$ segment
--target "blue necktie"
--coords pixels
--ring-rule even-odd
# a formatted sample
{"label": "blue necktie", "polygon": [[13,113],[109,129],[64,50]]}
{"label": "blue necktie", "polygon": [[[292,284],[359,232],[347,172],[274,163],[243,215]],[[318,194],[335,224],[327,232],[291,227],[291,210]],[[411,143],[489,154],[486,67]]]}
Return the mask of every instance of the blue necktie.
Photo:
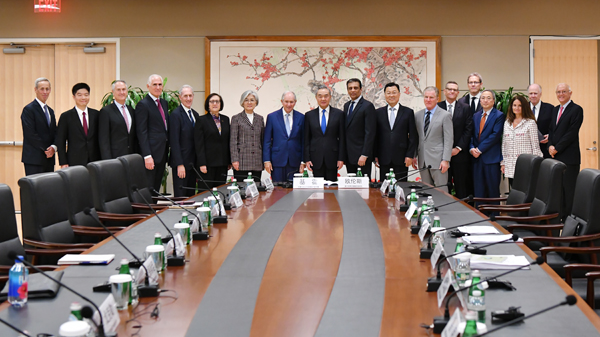
{"label": "blue necktie", "polygon": [[326,111],[325,109],[322,110],[321,127],[322,133],[325,134],[326,128],[326,119],[325,115]]}
{"label": "blue necktie", "polygon": [[50,118],[49,111],[47,105],[44,105],[44,110],[47,121],[48,126],[50,126],[51,120],[51,116]]}
{"label": "blue necktie", "polygon": [[356,103],[352,102],[349,108],[349,110],[347,118],[349,120],[351,117],[353,112],[354,106],[354,104]]}
{"label": "blue necktie", "polygon": [[188,110],[189,117],[191,122],[192,122],[193,126],[195,126],[195,122],[192,116],[191,110]]}
{"label": "blue necktie", "polygon": [[390,129],[393,129],[394,123],[395,123],[395,119],[396,117],[394,112],[395,108],[390,108]]}

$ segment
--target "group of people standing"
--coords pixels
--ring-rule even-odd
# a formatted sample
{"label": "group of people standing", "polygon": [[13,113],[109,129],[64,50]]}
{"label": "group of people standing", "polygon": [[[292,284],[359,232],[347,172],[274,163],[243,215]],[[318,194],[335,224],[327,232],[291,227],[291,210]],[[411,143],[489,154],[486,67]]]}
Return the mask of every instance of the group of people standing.
{"label": "group of people standing", "polygon": [[174,195],[179,196],[193,195],[197,170],[212,187],[225,182],[228,170],[233,168],[235,176],[247,178],[248,171],[258,182],[264,168],[276,183],[289,180],[292,174],[308,169],[315,175],[335,182],[339,170],[345,165],[348,173],[356,173],[360,168],[365,176],[371,176],[372,162],[384,173],[394,170],[397,180],[407,181],[409,166],[418,169],[423,181],[439,186],[451,183],[459,199],[472,194],[477,197],[498,197],[502,172],[512,181],[516,159],[522,152],[562,160],[568,167],[565,177],[565,199],[569,210],[580,161],[578,133],[583,119],[583,109],[570,100],[571,92],[569,85],[559,83],[556,92],[560,105],[555,107],[541,101],[542,88],[535,83],[528,87],[529,100],[517,94],[511,101],[506,116],[495,108],[495,94],[489,90],[482,90],[482,76],[474,72],[468,76],[469,94],[457,100],[460,88],[455,80],[447,82],[444,89],[445,100],[439,102],[439,89],[431,85],[423,90],[425,108],[416,112],[400,103],[400,86],[390,82],[383,87],[386,105],[378,109],[362,96],[362,82],[355,78],[346,81],[346,87],[350,99],[341,110],[330,106],[331,89],[324,85],[316,88],[315,96],[318,107],[303,114],[294,109],[297,101],[295,93],[288,90],[281,95],[282,108],[269,114],[266,120],[254,110],[259,104],[259,94],[251,89],[243,93],[239,103],[243,110],[231,118],[221,113],[225,103],[218,93],[210,93],[204,103],[206,114],[201,115],[192,108],[194,93],[192,86],[185,85],[178,91],[181,103],[169,116],[166,101],[162,99],[163,81],[160,75],[151,75],[147,81],[148,94],[134,108],[126,104],[128,89],[125,81],[115,81],[112,86],[114,101],[98,111],[88,107],[90,88],[86,83],[77,83],[72,90],[75,107],[61,115],[57,127],[53,110],[45,104],[51,90],[50,81],[42,77],[35,82],[36,99],[23,109],[22,118],[24,140],[22,161],[27,175],[53,170],[56,151],[61,166],[84,165],[91,161],[114,158],[131,153],[140,153],[144,158],[150,188],[159,190],[167,162],[173,169]]}

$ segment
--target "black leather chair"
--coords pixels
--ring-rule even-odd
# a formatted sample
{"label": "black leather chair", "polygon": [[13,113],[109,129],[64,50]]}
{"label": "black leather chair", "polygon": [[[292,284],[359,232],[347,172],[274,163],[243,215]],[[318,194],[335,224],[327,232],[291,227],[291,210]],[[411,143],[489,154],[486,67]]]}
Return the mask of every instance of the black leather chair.
{"label": "black leather chair", "polygon": [[150,211],[147,206],[133,205],[129,198],[129,191],[125,169],[120,160],[116,159],[108,159],[89,163],[87,167],[90,174],[94,206],[97,211],[109,213],[124,214],[130,215],[144,213],[148,214]]}
{"label": "black leather chair", "polygon": [[[94,244],[88,243],[75,243],[80,239],[75,236],[97,236],[106,237],[107,233],[96,230],[83,230],[71,227],[68,217],[67,196],[63,181],[56,172],[32,175],[21,178],[18,182],[20,189],[23,236],[23,242],[26,248],[33,247],[47,249],[60,249],[89,248]],[[44,264],[55,264],[57,259],[44,259]]]}
{"label": "black leather chair", "polygon": [[[97,221],[104,221],[106,226],[107,225],[121,222],[121,225],[128,225],[146,217],[143,215],[129,215],[113,214],[101,212],[98,213],[94,207],[90,176],[88,170],[83,166],[72,166],[58,171],[57,173],[61,176],[66,189],[68,202],[69,220],[72,226],[76,226],[84,229],[92,227],[95,228],[100,227]],[[124,227],[110,227],[109,229],[114,232],[120,231]],[[90,207],[91,216],[85,214],[83,210]]]}
{"label": "black leather chair", "polygon": [[[541,227],[527,226],[527,227],[516,225],[518,223],[526,222],[530,225],[540,224],[542,221],[548,224],[560,222],[559,214],[562,201],[562,186],[563,174],[566,168],[565,164],[553,159],[546,159],[542,161],[538,174],[536,190],[535,196],[530,206],[521,207],[519,206],[512,207],[508,206],[490,207],[485,208],[489,211],[496,211],[501,212],[509,210],[514,211],[527,211],[527,216],[496,216],[496,222],[506,229],[519,235],[520,237],[546,234],[548,236],[552,236],[552,229],[544,228],[545,232],[543,232]],[[540,247],[529,247],[535,250]]]}
{"label": "black leather chair", "polygon": [[[144,160],[142,156],[138,154],[129,154],[118,158],[123,165],[125,170],[129,196],[130,201],[134,204],[141,205],[145,205],[145,202],[156,204],[157,200],[164,199],[158,196],[154,196],[148,185]],[[187,198],[175,197],[171,197],[170,200],[183,200]],[[134,186],[138,187],[138,192],[133,191]],[[166,206],[162,205],[158,208],[163,208]]]}
{"label": "black leather chair", "polygon": [[[517,160],[515,170],[514,180],[510,191],[508,197],[494,198],[474,198],[473,201],[478,202],[493,202],[506,201],[506,206],[517,207],[528,207],[534,199],[538,180],[536,178],[539,173],[539,168],[544,158],[530,154],[521,154]],[[498,209],[497,205],[489,205],[485,204],[478,207],[483,213],[489,213],[486,208],[493,208]],[[516,216],[525,216],[528,211],[511,212],[507,215]]]}
{"label": "black leather chair", "polygon": [[[60,256],[67,254],[77,254],[86,250],[81,248],[77,249],[25,249],[21,243],[18,234],[17,221],[16,223],[13,195],[10,187],[4,184],[0,184],[0,219],[3,219],[0,223],[0,274],[4,274],[0,278],[0,283],[5,282],[8,278],[7,273],[14,263],[14,260],[8,258],[9,252],[14,252],[18,255],[35,258],[39,256],[49,255]],[[53,270],[58,266],[38,266],[38,268],[45,270]]]}

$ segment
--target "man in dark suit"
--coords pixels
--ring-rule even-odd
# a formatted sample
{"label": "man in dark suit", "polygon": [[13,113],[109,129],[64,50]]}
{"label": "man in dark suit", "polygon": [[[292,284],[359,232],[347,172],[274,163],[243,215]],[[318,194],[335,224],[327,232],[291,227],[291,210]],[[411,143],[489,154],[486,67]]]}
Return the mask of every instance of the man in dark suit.
{"label": "man in dark suit", "polygon": [[86,165],[90,162],[101,160],[100,151],[98,143],[98,129],[99,111],[92,109],[88,107],[90,88],[86,83],[78,83],[73,86],[72,90],[75,106],[73,109],[63,112],[59,118],[56,141],[58,149],[59,163],[62,168],[77,165]]}
{"label": "man in dark suit", "polygon": [[267,118],[264,136],[263,147],[263,158],[265,169],[271,176],[274,182],[282,182],[290,180],[292,172],[300,172],[304,169],[304,165],[302,161],[304,142],[304,115],[294,109],[296,102],[297,102],[295,93],[288,91],[282,95],[281,103],[283,108],[269,114]]}
{"label": "man in dark suit", "polygon": [[365,177],[370,177],[373,158],[373,148],[375,139],[376,125],[375,107],[372,103],[362,97],[362,84],[360,80],[355,77],[347,81],[347,90],[350,97],[350,101],[344,104],[344,108],[346,131],[345,129],[346,141],[346,168],[348,173],[356,173],[359,166]]}
{"label": "man in dark suit", "polygon": [[459,87],[457,83],[453,81],[446,82],[444,92],[446,100],[438,103],[438,106],[448,111],[452,116],[454,143],[453,141],[452,156],[448,173],[448,182],[452,183],[457,197],[461,199],[473,194],[473,183],[471,157],[468,152],[473,131],[473,120],[470,107],[456,100],[459,92]]}
{"label": "man in dark suit", "polygon": [[398,83],[387,83],[384,88],[384,92],[387,105],[376,110],[376,138],[374,150],[375,162],[380,168],[380,179],[383,180],[383,176],[389,172],[390,168],[393,168],[397,180],[402,181],[407,181],[407,177],[408,167],[412,165],[416,152],[419,141],[419,137],[416,128],[414,110],[399,104],[400,94]]}
{"label": "man in dark suit", "polygon": [[21,115],[23,134],[23,140],[22,161],[24,165],[26,175],[30,175],[45,172],[50,172],[54,171],[55,159],[54,155],[57,149],[55,144],[56,130],[56,121],[53,109],[47,106],[46,102],[51,92],[51,85],[49,80],[43,77],[36,79],[34,88],[36,97],[33,101],[24,107]]}
{"label": "man in dark suit", "polygon": [[196,187],[196,177],[193,167],[196,163],[196,154],[194,136],[195,123],[199,117],[198,113],[192,109],[194,95],[193,88],[188,85],[183,85],[179,92],[179,97],[182,104],[171,113],[170,118],[169,142],[171,147],[170,156],[170,165],[172,169],[174,197],[189,196],[193,196],[195,191],[190,189],[185,189],[181,187]]}
{"label": "man in dark suit", "polygon": [[118,80],[112,84],[112,90],[114,101],[100,110],[98,132],[98,137],[101,155],[101,159],[113,159],[125,155],[137,152],[137,140],[135,128],[134,110],[131,106],[126,104],[128,92],[126,81]]}
{"label": "man in dark suit", "polygon": [[329,181],[337,181],[337,171],[343,167],[345,154],[345,121],[343,111],[330,106],[331,92],[328,87],[321,85],[317,89],[316,97],[319,107],[310,111],[305,114],[305,135],[304,158],[307,168],[312,171],[315,177],[323,177]]}
{"label": "man in dark suit", "polygon": [[540,85],[533,83],[528,88],[528,94],[530,102],[530,106],[535,116],[540,136],[540,148],[545,158],[550,158],[547,145],[550,126],[552,118],[553,105],[541,101],[542,89]]}
{"label": "man in dark suit", "polygon": [[228,116],[220,114],[224,106],[222,98],[219,94],[210,93],[205,101],[205,109],[207,113],[199,117],[195,126],[194,136],[197,159],[197,166],[210,187],[214,187],[226,183],[227,172],[231,167],[230,144],[230,121]]}
{"label": "man in dark suit", "polygon": [[147,86],[149,93],[136,105],[135,114],[138,141],[141,154],[144,157],[149,187],[159,190],[165,170],[169,148],[168,139],[168,127],[169,119],[167,102],[160,98],[163,91],[163,80],[160,75],[154,74],[148,78]]}
{"label": "man in dark suit", "polygon": [[567,168],[563,176],[563,207],[561,216],[564,220],[571,212],[576,182],[580,168],[581,156],[579,142],[579,131],[583,121],[584,115],[582,107],[574,103],[571,99],[572,92],[570,86],[564,83],[559,83],[556,88],[556,94],[560,105],[554,107],[551,120],[548,141],[548,152],[553,158],[566,164]]}
{"label": "man in dark suit", "polygon": [[471,111],[472,115],[476,112],[482,109],[482,106],[480,102],[481,90],[483,82],[482,83],[482,78],[480,74],[476,72],[469,74],[467,82],[469,90],[469,94],[462,97],[462,98],[458,101],[469,106]]}
{"label": "man in dark suit", "polygon": [[477,112],[473,117],[474,130],[470,145],[470,153],[474,158],[473,163],[474,197],[497,198],[500,196],[499,186],[501,177],[500,164],[502,158],[501,142],[505,117],[503,113],[494,108],[495,96],[491,90],[486,90],[481,93],[481,100],[482,110]]}

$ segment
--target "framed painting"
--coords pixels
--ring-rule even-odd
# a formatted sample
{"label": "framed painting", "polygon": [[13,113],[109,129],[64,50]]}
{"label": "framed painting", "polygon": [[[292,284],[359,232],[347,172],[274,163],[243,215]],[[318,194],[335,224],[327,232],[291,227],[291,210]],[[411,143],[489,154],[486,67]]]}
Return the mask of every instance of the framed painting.
{"label": "framed painting", "polygon": [[297,97],[296,111],[305,112],[317,106],[315,95],[317,86],[324,84],[332,90],[331,106],[341,109],[349,99],[346,88],[346,81],[352,78],[360,78],[363,88],[363,96],[377,107],[386,105],[383,89],[387,83],[393,82],[399,85],[401,93],[400,103],[417,111],[424,107],[423,90],[428,86],[441,86],[440,50],[441,38],[437,36],[409,37],[395,36],[371,36],[353,37],[331,36],[280,36],[274,37],[209,37],[205,38],[206,62],[206,94],[217,91],[225,101],[223,113],[230,116],[243,110],[238,101],[245,90],[255,90],[259,96],[259,105],[255,111],[265,116],[281,107],[281,96],[286,91],[293,91]]}

